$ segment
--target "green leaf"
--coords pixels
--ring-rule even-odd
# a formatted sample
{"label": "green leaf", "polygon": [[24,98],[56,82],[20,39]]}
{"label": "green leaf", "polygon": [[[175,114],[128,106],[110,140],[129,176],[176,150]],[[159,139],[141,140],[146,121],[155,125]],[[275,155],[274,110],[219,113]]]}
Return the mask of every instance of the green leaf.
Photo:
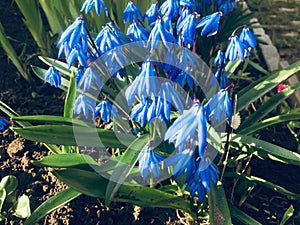
{"label": "green leaf", "polygon": [[72,118],[73,116],[73,110],[76,97],[76,80],[74,72],[72,70],[70,78],[69,86],[65,101],[64,108],[64,117],[67,118]]}
{"label": "green leaf", "polygon": [[[145,186],[131,186],[121,185],[117,193],[113,199],[113,201],[122,202],[126,202],[138,205],[144,207],[150,207],[167,208],[180,209],[185,211],[188,213],[193,214],[190,208],[190,201],[184,199],[175,195],[171,194],[155,189]],[[106,188],[108,181],[97,173],[75,169],[65,169],[63,170],[57,170],[53,171],[54,175],[58,177],[62,181],[71,187],[78,191],[90,196],[105,199]]]}
{"label": "green leaf", "polygon": [[[232,142],[241,143],[242,143],[249,146],[255,150],[260,150],[266,153],[271,159],[290,164],[296,165],[300,165],[300,154],[291,151],[281,147],[262,140],[257,139],[253,137],[248,136],[244,135],[234,134],[233,133]],[[240,150],[244,151],[248,151],[247,149],[243,148]]]}
{"label": "green leaf", "polygon": [[32,225],[36,223],[48,214],[58,208],[65,204],[66,204],[77,197],[81,195],[82,194],[78,192],[71,188],[68,188],[64,190],[51,197],[41,204],[27,219],[24,223],[24,225]]}
{"label": "green leaf", "polygon": [[259,64],[254,62],[251,60],[249,60],[249,65],[250,65],[258,71],[262,73],[262,74],[269,75],[270,73],[266,70]]}
{"label": "green leaf", "polygon": [[290,199],[300,200],[300,194],[296,194],[284,188],[266,180],[255,176],[247,176],[247,175],[236,172],[225,172],[224,176],[227,177],[232,177],[240,179],[245,179],[252,182],[256,183],[264,187],[277,192],[281,194],[285,195]]}
{"label": "green leaf", "polygon": [[254,225],[263,225],[257,221],[253,218],[248,215],[236,207],[230,204],[229,203],[229,207],[233,220],[236,221],[236,224]]}
{"label": "green leaf", "polygon": [[2,207],[7,195],[6,194],[6,190],[4,188],[0,188],[0,213],[2,211]]}
{"label": "green leaf", "polygon": [[277,106],[287,98],[297,91],[300,87],[300,82],[299,82],[288,88],[287,88],[271,97],[268,101],[261,106],[244,121],[238,129],[238,132],[252,125],[268,114],[270,112]]}
{"label": "green leaf", "polygon": [[9,195],[15,191],[18,185],[18,182],[15,176],[10,175],[8,176],[3,177],[0,183],[0,189],[3,189],[3,187],[6,191],[7,195]]}
{"label": "green leaf", "polygon": [[12,119],[13,121],[20,122],[24,122],[42,124],[61,125],[74,125],[88,127],[93,124],[88,124],[85,122],[84,121],[72,118],[66,118],[61,116],[45,115],[31,115],[29,116],[19,116],[17,117],[13,116]]}
{"label": "green leaf", "polygon": [[94,147],[117,148],[127,148],[132,142],[135,138],[133,135],[115,133],[112,131],[99,128],[88,128],[79,126],[61,125],[38,125],[24,128],[14,128],[13,130],[20,135],[25,138],[29,140],[50,144],[64,145],[71,146],[85,146]]}
{"label": "green leaf", "polygon": [[294,212],[294,208],[292,204],[286,211],[284,214],[282,221],[281,220],[280,225],[284,225],[293,215]]}
{"label": "green leaf", "polygon": [[291,113],[280,115],[266,119],[258,123],[252,125],[241,130],[239,133],[243,135],[248,135],[253,133],[257,131],[265,128],[279,123],[291,121],[300,120],[300,112],[295,112],[297,113]]}
{"label": "green leaf", "polygon": [[16,0],[16,2],[18,6],[24,17],[23,21],[26,26],[30,32],[42,53],[43,55],[47,55],[52,54],[49,35],[46,33],[40,12],[40,10],[39,5],[37,0]]}
{"label": "green leaf", "polygon": [[238,93],[237,112],[241,111],[241,110],[261,97],[271,90],[279,84],[300,70],[300,61],[298,61],[285,69],[284,69],[273,74],[269,76],[265,79],[261,81],[254,86],[246,92],[242,94],[241,93],[241,92]]}
{"label": "green leaf", "polygon": [[122,155],[119,160],[114,169],[106,189],[105,201],[106,205],[109,205],[116,193],[120,187],[125,181],[133,168],[135,166],[139,156],[142,150],[146,145],[148,141],[148,139],[147,135],[146,135],[141,138],[136,140],[131,144],[130,145]]}
{"label": "green leaf", "polygon": [[31,76],[29,76],[25,69],[25,67],[12,46],[6,36],[4,28],[0,21],[0,44],[7,55],[14,65],[18,70],[23,77],[28,81],[32,81],[32,80]]}
{"label": "green leaf", "polygon": [[14,208],[15,212],[14,213],[15,216],[19,218],[25,218],[29,217],[31,213],[30,206],[30,202],[28,196],[24,194],[18,199],[15,207]]}
{"label": "green leaf", "polygon": [[40,167],[64,168],[76,168],[80,169],[93,171],[94,169],[90,166],[99,166],[99,165],[93,158],[88,155],[82,154],[73,153],[70,153],[66,154],[58,154],[46,156],[42,159],[38,161],[34,161],[33,164]]}
{"label": "green leaf", "polygon": [[208,195],[209,206],[210,210],[209,209],[210,220],[210,224],[213,225],[217,225],[221,224],[226,225],[232,225],[230,212],[228,206],[227,200],[222,183],[220,182],[219,181],[217,185],[213,184],[211,190],[207,191]]}

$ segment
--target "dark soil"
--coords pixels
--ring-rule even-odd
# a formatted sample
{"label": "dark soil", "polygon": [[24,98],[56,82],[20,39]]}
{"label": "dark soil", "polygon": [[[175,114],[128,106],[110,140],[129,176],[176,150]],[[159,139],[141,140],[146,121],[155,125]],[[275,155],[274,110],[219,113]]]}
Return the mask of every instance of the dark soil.
{"label": "dark soil", "polygon": [[[42,202],[67,187],[54,177],[48,169],[35,167],[30,160],[39,160],[50,153],[40,144],[25,140],[7,129],[0,134],[0,178],[9,175],[15,175],[19,182],[17,195],[25,194],[29,196],[32,211],[38,207]],[[87,196],[81,196],[53,212],[38,224],[51,225],[69,224],[74,225],[117,224],[181,224],[174,210],[150,209],[143,209],[127,204],[113,203],[110,207],[106,207],[101,200]],[[0,99],[21,115],[34,115],[41,114],[62,115],[63,93],[56,89],[47,85],[43,85],[42,81],[35,80],[32,84],[28,84],[16,71],[15,67],[7,58],[0,47],[0,91]],[[261,186],[256,186],[252,191],[241,208],[263,224],[279,224],[286,209],[293,203],[295,214],[287,224],[300,224],[300,203]],[[291,191],[299,193],[300,187],[300,167],[286,165],[267,160],[262,160],[254,157],[250,163],[249,172],[255,176],[261,177],[286,188]],[[4,26],[8,36],[14,37],[12,43],[20,55],[25,47],[28,54],[36,54],[37,48],[30,43],[34,43],[25,27],[21,25],[21,15],[13,1],[3,0],[0,4],[1,13],[0,20]],[[279,126],[260,135],[264,138],[283,145],[293,138]],[[9,224],[13,225],[22,224],[23,221],[9,215],[7,220],[2,224]],[[274,140],[278,133],[282,140]],[[296,149],[293,144],[288,147],[292,150]]]}

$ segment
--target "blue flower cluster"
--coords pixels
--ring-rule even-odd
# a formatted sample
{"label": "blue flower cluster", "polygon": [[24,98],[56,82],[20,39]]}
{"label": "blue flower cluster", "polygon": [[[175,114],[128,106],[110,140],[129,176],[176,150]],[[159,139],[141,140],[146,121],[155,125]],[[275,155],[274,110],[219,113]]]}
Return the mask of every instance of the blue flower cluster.
{"label": "blue flower cluster", "polygon": [[[233,111],[233,105],[230,93],[230,87],[225,69],[226,62],[240,59],[242,62],[256,45],[256,38],[247,26],[238,27],[229,38],[229,44],[225,52],[219,50],[213,63],[216,69],[213,79],[219,83],[219,91],[211,98],[201,103],[197,98],[196,88],[200,83],[189,73],[196,70],[197,59],[193,54],[184,54],[188,51],[197,52],[197,34],[209,37],[217,35],[221,23],[224,17],[229,15],[236,7],[236,0],[167,0],[160,5],[155,1],[143,15],[133,1],[129,0],[128,4],[123,13],[124,23],[129,23],[126,36],[120,31],[114,21],[107,23],[93,41],[89,33],[83,15],[79,16],[62,34],[57,45],[59,49],[58,58],[64,54],[69,67],[75,64],[78,68],[76,74],[77,88],[81,89],[81,94],[77,97],[74,108],[74,114],[82,114],[87,118],[100,116],[105,123],[109,123],[112,117],[118,120],[118,112],[117,107],[113,105],[111,99],[107,99],[102,89],[107,84],[107,80],[116,78],[121,79],[125,76],[122,69],[131,62],[120,50],[120,46],[136,42],[142,43],[141,48],[147,50],[147,54],[140,66],[139,75],[131,77],[132,81],[125,91],[125,98],[132,109],[128,119],[139,125],[139,129],[155,121],[165,122],[169,125],[164,138],[165,142],[173,143],[176,153],[168,158],[163,157],[154,151],[149,142],[139,157],[139,169],[143,178],[146,179],[149,175],[149,170],[154,177],[160,177],[160,167],[172,167],[174,178],[186,172],[186,183],[192,196],[198,195],[198,199],[202,201],[206,192],[218,179],[218,169],[207,155],[208,147],[207,140],[209,127],[216,123],[222,123],[227,120],[230,124]],[[99,16],[102,9],[109,18],[109,13],[103,0],[86,0],[80,10],[88,13],[94,8]],[[61,75],[52,65],[45,74],[45,81],[49,80],[50,84],[58,87],[61,83]],[[202,7],[214,4],[218,11],[202,17]],[[97,100],[90,97],[89,92],[93,90],[101,91],[102,98],[97,105]],[[105,73],[99,73],[99,70],[108,70],[111,75],[107,77]],[[179,116],[172,120],[172,112],[177,112]],[[160,63],[160,58],[165,58],[165,63]],[[186,66],[184,68],[177,68],[178,64]],[[239,37],[235,34],[242,29]],[[191,95],[194,101],[188,101]],[[160,55],[161,49],[165,53]]]}

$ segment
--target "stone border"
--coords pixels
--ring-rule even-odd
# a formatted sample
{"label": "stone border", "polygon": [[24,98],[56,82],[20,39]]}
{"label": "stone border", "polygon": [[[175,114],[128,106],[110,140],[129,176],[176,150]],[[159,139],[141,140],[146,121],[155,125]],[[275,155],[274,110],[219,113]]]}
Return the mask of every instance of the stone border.
{"label": "stone border", "polygon": [[[265,32],[265,31],[262,27],[257,18],[254,18],[249,21],[256,27],[252,29],[254,33],[257,37],[265,43],[259,43],[259,45],[258,45],[260,49],[267,66],[269,71],[271,72],[288,67],[290,64],[285,60],[281,60],[279,53],[277,49],[274,45],[269,36]],[[294,107],[299,107],[300,105],[300,89],[293,94],[293,95],[289,97]],[[287,80],[288,85],[292,85],[298,82],[299,82],[299,77],[298,79],[297,74],[295,74]],[[247,1],[242,1],[243,7],[246,11],[250,13],[251,11],[248,6],[246,2]]]}

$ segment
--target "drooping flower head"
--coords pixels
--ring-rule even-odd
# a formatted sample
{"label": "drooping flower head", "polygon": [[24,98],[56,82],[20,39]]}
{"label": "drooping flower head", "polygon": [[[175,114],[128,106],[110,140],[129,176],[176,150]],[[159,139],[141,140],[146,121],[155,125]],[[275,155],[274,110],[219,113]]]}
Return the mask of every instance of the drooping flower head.
{"label": "drooping flower head", "polygon": [[247,47],[251,47],[249,48],[254,49],[257,43],[256,42],[256,36],[252,33],[248,27],[244,26],[240,35],[239,38],[243,44],[244,43]]}
{"label": "drooping flower head", "polygon": [[144,17],[148,19],[148,25],[152,25],[156,20],[157,19],[159,14],[158,13],[158,2],[156,2],[158,1],[154,2],[146,12],[144,16]]}
{"label": "drooping flower head", "polygon": [[130,118],[129,119],[133,120],[140,123],[143,127],[145,125],[147,118],[148,111],[150,104],[150,100],[147,98],[143,98],[142,97],[141,102],[134,106],[131,112]]}
{"label": "drooping flower head", "polygon": [[166,0],[161,6],[159,9],[159,14],[161,17],[165,17],[167,20],[171,20],[178,15],[179,11],[179,3],[178,1],[170,0]]}
{"label": "drooping flower head", "polygon": [[91,112],[93,116],[94,112],[94,110],[96,103],[93,99],[89,97],[84,94],[80,94],[77,98],[74,104],[74,114],[80,114],[82,112],[86,119],[90,118],[89,117],[89,113]]}
{"label": "drooping flower head", "polygon": [[181,43],[182,43],[184,47],[188,47],[189,48],[193,46],[194,46],[195,37],[196,33],[196,28],[197,22],[196,24],[197,19],[197,15],[194,13],[189,13],[189,9],[185,9],[181,16],[184,18],[178,20],[177,27],[177,32],[179,36],[180,42]]}
{"label": "drooping flower head", "polygon": [[150,33],[151,32],[147,29],[141,26],[139,21],[135,21],[130,25],[129,26],[127,30],[127,35],[130,39],[132,41],[147,41],[149,37]]}
{"label": "drooping flower head", "polygon": [[88,37],[86,29],[86,25],[85,21],[82,16],[79,17],[77,17],[75,21],[63,32],[57,45],[59,48],[58,58],[60,58],[64,50],[64,52],[66,57],[68,58],[72,48],[76,46],[80,46],[81,50],[85,56],[87,54],[88,44]]}
{"label": "drooping flower head", "polygon": [[219,27],[220,19],[222,16],[222,12],[217,12],[210,15],[204,17],[199,20],[197,25],[196,28],[200,28],[203,27],[202,32],[201,30],[201,35],[207,35],[207,37],[209,37],[217,34]]}
{"label": "drooping flower head", "polygon": [[149,143],[146,148],[141,152],[138,160],[139,164],[139,169],[141,174],[145,181],[146,177],[147,178],[149,170],[150,170],[154,177],[159,177],[160,173],[160,169],[159,166],[160,162],[164,160],[164,157],[155,152],[150,145]]}
{"label": "drooping flower head", "polygon": [[128,19],[129,23],[132,23],[134,19],[138,19],[143,20],[143,18],[142,14],[136,5],[130,0],[128,3],[128,4],[123,13],[124,22],[125,24]]}
{"label": "drooping flower head", "polygon": [[96,84],[100,91],[102,89],[103,85],[100,79],[98,74],[94,71],[93,67],[91,65],[85,70],[83,75],[78,83],[78,87],[82,88],[84,91],[88,91],[92,86],[94,84]]}
{"label": "drooping flower head", "polygon": [[237,37],[239,36],[234,35],[229,38],[230,42],[228,46],[227,47],[225,54],[226,59],[228,59],[233,62],[234,61],[239,57],[240,60],[243,61],[244,61],[245,55],[248,56],[249,56],[249,52],[246,45]]}
{"label": "drooping flower head", "polygon": [[61,83],[61,74],[56,70],[54,66],[50,66],[49,68],[44,75],[44,82],[45,84],[48,79],[49,81],[49,83],[57,88],[58,88],[58,87]]}
{"label": "drooping flower head", "polygon": [[80,10],[81,12],[85,10],[86,15],[87,14],[91,11],[94,6],[96,11],[96,12],[99,17],[101,14],[101,9],[102,7],[107,17],[108,15],[108,11],[104,1],[102,0],[86,0],[83,4],[81,10]]}
{"label": "drooping flower head", "polygon": [[102,120],[106,123],[107,123],[111,120],[110,119],[112,115],[115,119],[118,119],[117,108],[108,101],[109,100],[103,99],[105,100],[100,101],[100,103],[96,106],[94,114],[94,119],[99,113],[100,115]]}

